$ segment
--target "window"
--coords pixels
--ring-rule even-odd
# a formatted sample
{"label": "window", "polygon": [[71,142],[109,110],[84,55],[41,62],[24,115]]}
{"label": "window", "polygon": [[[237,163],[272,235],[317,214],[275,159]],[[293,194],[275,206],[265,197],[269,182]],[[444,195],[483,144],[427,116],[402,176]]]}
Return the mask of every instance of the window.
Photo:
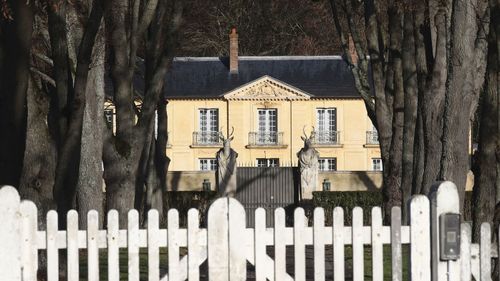
{"label": "window", "polygon": [[382,171],[383,169],[382,161],[381,158],[372,158],[372,170],[375,171]]}
{"label": "window", "polygon": [[257,158],[257,167],[279,167],[279,159],[277,158]]}
{"label": "window", "polygon": [[258,143],[263,144],[273,144],[277,142],[277,109],[258,109],[258,135],[257,139]]}
{"label": "window", "polygon": [[334,158],[320,158],[319,161],[319,170],[322,171],[335,171],[337,170],[336,161],[338,159]]}
{"label": "window", "polygon": [[218,130],[219,126],[218,121],[219,123],[218,116],[218,109],[210,108],[203,109],[199,109],[199,130],[197,141],[200,143],[217,143],[219,136]]}
{"label": "window", "polygon": [[378,133],[374,125],[372,123],[371,128],[371,130],[369,131],[367,131],[367,138],[366,143],[369,144],[377,145],[379,142],[378,137]]}
{"label": "window", "polygon": [[336,143],[338,142],[336,122],[336,108],[317,108],[317,124],[316,141],[319,143]]}
{"label": "window", "polygon": [[214,158],[207,158],[203,159],[199,159],[199,166],[201,171],[213,171],[217,170],[217,160]]}

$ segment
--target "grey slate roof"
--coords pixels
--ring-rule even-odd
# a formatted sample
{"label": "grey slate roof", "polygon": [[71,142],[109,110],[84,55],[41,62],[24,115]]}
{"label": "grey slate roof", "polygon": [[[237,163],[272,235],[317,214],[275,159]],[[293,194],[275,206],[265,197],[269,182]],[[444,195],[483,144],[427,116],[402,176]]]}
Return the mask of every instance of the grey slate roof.
{"label": "grey slate roof", "polygon": [[306,92],[313,97],[335,97],[354,98],[359,97],[354,84],[354,79],[348,66],[340,56],[285,56],[271,57],[239,57],[239,71],[237,75],[230,75],[228,58],[205,58],[185,57],[175,58],[167,75],[165,83],[165,98],[213,98],[221,96],[227,92],[263,76],[268,75]]}

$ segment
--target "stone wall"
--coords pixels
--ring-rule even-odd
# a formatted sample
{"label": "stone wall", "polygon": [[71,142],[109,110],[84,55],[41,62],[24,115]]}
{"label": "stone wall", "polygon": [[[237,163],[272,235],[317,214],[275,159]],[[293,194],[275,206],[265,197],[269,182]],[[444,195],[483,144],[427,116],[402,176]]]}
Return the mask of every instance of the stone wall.
{"label": "stone wall", "polygon": [[[316,190],[321,192],[324,179],[328,179],[331,183],[331,191],[357,191],[376,190],[381,188],[382,184],[382,172],[370,171],[331,171],[327,172],[319,172],[318,181],[318,186]],[[208,178],[211,183],[212,190],[216,189],[215,171],[169,171],[167,175],[167,189],[170,191],[201,191],[203,180]],[[473,180],[473,175],[469,174],[466,190],[472,190]]]}
{"label": "stone wall", "polygon": [[[321,191],[323,180],[328,179],[331,183],[331,191],[354,191],[375,190],[380,188],[382,184],[382,172],[363,172],[365,171],[351,172],[333,171],[331,172],[319,172],[317,191]],[[215,171],[169,171],[167,175],[167,189],[170,191],[201,191],[204,179],[207,179],[211,182],[212,190],[216,189]]]}
{"label": "stone wall", "polygon": [[331,184],[331,191],[371,191],[376,190],[381,188],[382,184],[382,172],[368,171],[330,171],[328,172],[319,172],[318,180],[318,184],[317,191],[322,191],[322,186],[324,179],[328,179]]}
{"label": "stone wall", "polygon": [[215,190],[216,186],[215,171],[169,171],[167,174],[167,191],[201,191],[204,179],[208,179],[210,181],[212,190]]}

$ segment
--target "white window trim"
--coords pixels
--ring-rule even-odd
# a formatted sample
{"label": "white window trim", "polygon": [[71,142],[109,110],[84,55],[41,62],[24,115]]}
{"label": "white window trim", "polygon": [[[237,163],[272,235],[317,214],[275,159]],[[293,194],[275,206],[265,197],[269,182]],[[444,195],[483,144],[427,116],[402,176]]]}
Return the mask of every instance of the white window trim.
{"label": "white window trim", "polygon": [[[217,132],[218,132],[219,129],[218,128],[220,122],[219,117],[219,108],[198,108],[198,125],[200,133],[202,130],[202,121],[201,117],[202,115],[202,111],[207,111],[207,131],[204,132]],[[215,131],[213,130],[212,129],[210,125],[210,120],[213,114],[211,111],[215,111],[216,112],[217,128],[215,128]]]}
{"label": "white window trim", "polygon": [[272,111],[276,112],[276,123],[275,130],[273,131],[271,131],[270,120],[269,115],[270,117],[269,113],[266,114],[267,118],[266,119],[266,128],[262,132],[269,133],[277,133],[278,131],[278,109],[276,108],[257,108],[257,114],[256,119],[257,117],[256,124],[256,132],[261,132],[260,129],[259,119],[260,115],[259,116],[259,111],[265,111],[269,112]]}
{"label": "white window trim", "polygon": [[[332,171],[336,171],[338,170],[337,163],[337,158],[335,157],[326,157],[324,158],[319,158],[318,161],[324,161],[324,166],[322,166],[327,168],[325,169],[326,168],[321,169],[321,163],[319,166],[319,171],[323,171],[325,172]],[[333,160],[335,163],[335,169],[331,169],[330,170],[328,161],[330,160]]]}
{"label": "white window trim", "polygon": [[[320,107],[316,108],[316,122],[317,130],[320,131],[320,117],[319,119],[320,114],[320,110],[324,110],[325,112],[325,118],[326,116],[326,112],[329,110],[333,110],[335,113],[335,127],[333,131],[332,129],[331,131],[329,121],[328,124],[326,124],[328,128],[321,130],[321,132],[333,132],[338,131],[337,108],[335,107]],[[330,118],[327,120],[330,121]]]}
{"label": "white window trim", "polygon": [[[256,167],[280,167],[280,162],[279,158],[257,158],[255,164],[256,162]],[[266,162],[266,166],[259,166],[259,160],[265,160]],[[270,165],[270,161],[273,161],[271,160],[276,160],[276,164],[277,164],[276,166],[272,166]]]}
{"label": "white window trim", "polygon": [[[383,166],[382,159],[380,158],[371,158],[372,167],[371,167],[372,169],[370,170],[375,171],[383,171]],[[379,164],[377,164],[381,166],[380,167],[378,170],[376,167],[376,162],[377,160]]]}
{"label": "white window trim", "polygon": [[[217,168],[217,162],[216,158],[198,158],[198,170],[201,171],[215,171]],[[202,169],[202,161],[203,161],[205,160],[207,161],[208,169]],[[212,164],[215,164],[215,168],[213,170],[212,168]],[[213,161],[214,163],[211,162]]]}

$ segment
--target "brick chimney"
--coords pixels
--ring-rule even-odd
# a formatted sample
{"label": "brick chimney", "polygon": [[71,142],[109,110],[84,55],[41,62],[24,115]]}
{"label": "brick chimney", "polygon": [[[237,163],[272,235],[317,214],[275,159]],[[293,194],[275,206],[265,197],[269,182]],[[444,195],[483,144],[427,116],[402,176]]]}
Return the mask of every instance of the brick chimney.
{"label": "brick chimney", "polygon": [[353,40],[351,36],[349,36],[348,47],[349,54],[351,58],[352,62],[353,65],[357,65],[358,59],[358,54],[357,54],[355,46]]}
{"label": "brick chimney", "polygon": [[233,27],[229,36],[230,45],[229,56],[229,63],[230,73],[233,74],[238,74],[238,35],[235,27]]}

